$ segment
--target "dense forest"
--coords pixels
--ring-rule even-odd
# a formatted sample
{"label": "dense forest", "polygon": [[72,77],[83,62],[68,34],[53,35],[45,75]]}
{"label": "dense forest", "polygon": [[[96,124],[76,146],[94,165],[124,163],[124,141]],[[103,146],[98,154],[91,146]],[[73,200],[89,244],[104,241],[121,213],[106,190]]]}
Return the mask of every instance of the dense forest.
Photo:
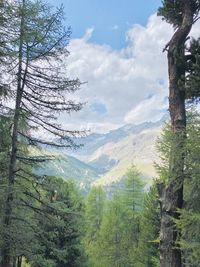
{"label": "dense forest", "polygon": [[84,131],[64,129],[58,119],[61,113],[68,115],[81,109],[84,104],[74,101],[72,94],[80,89],[82,84],[80,80],[67,78],[64,67],[69,53],[67,49],[71,32],[70,27],[65,29],[63,7],[56,8],[49,6],[44,0],[1,0],[0,5],[0,185],[0,267],[132,267],[182,267],[200,267],[200,116],[198,112],[200,92],[200,39],[189,38],[193,26],[199,18],[200,0],[164,0],[157,14],[174,27],[174,33],[163,52],[167,52],[169,77],[169,119],[163,126],[163,132],[157,143],[157,151],[161,161],[154,163],[158,175],[150,187],[146,185],[142,175],[134,165],[128,169],[122,185],[109,195],[102,186],[93,186],[86,196],[73,181],[65,181],[60,177],[41,175],[36,171],[43,163],[54,161],[54,155],[42,152],[48,147],[59,148],[79,148],[75,139],[86,135]]}

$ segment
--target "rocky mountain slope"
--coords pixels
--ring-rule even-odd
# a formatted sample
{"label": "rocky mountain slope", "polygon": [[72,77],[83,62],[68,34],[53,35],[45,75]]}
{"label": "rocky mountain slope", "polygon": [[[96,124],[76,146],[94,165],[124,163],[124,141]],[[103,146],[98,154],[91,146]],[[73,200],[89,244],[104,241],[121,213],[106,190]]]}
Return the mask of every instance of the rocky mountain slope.
{"label": "rocky mountain slope", "polygon": [[165,118],[155,123],[149,122],[143,123],[139,125],[127,125],[123,127],[105,134],[92,134],[85,138],[77,141],[84,144],[84,147],[72,155],[82,161],[83,161],[100,173],[101,177],[96,180],[93,184],[100,184],[105,186],[109,186],[120,182],[127,170],[131,165],[135,165],[142,174],[147,183],[151,182],[152,178],[156,176],[153,162],[158,161],[156,150],[156,142],[159,135]]}
{"label": "rocky mountain slope", "polygon": [[91,134],[84,138],[77,139],[76,142],[85,146],[74,152],[71,152],[63,150],[60,152],[55,153],[55,160],[48,162],[39,171],[45,174],[64,177],[62,178],[75,180],[80,187],[86,191],[93,185],[102,185],[108,188],[116,187],[120,185],[128,169],[134,164],[142,174],[147,185],[151,183],[152,180],[156,175],[153,162],[158,161],[156,150],[156,143],[157,139],[160,134],[164,119],[155,123],[151,122],[143,123],[139,125],[127,125],[116,130],[114,130],[106,134]]}

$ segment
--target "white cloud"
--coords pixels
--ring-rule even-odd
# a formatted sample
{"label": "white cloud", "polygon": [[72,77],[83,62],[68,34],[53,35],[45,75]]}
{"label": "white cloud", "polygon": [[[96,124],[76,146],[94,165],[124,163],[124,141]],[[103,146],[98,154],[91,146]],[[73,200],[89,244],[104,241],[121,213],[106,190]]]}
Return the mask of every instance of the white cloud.
{"label": "white cloud", "polygon": [[94,27],[92,27],[87,29],[86,30],[86,31],[83,37],[83,39],[85,42],[89,41],[92,36],[92,35],[94,31]]}
{"label": "white cloud", "polygon": [[111,29],[109,30],[116,31],[120,28],[119,27],[118,25],[115,25],[109,28]]}
{"label": "white cloud", "polygon": [[165,113],[166,113],[167,107],[167,99],[166,97],[162,99],[160,95],[156,96],[153,96],[140,102],[139,104],[126,114],[125,118],[125,122],[127,123],[131,123],[138,124],[148,121],[150,121],[154,122],[160,120]]}
{"label": "white cloud", "polygon": [[[66,61],[67,74],[71,77],[79,77],[82,82],[88,81],[75,96],[78,99],[88,103],[83,110],[69,117],[62,115],[62,122],[67,125],[74,125],[74,128],[86,126],[91,126],[91,130],[101,131],[115,128],[128,122],[137,123],[146,120],[154,120],[162,114],[163,100],[168,94],[167,83],[167,67],[166,54],[162,53],[163,48],[170,38],[173,32],[172,28],[160,18],[153,14],[149,19],[146,27],[139,25],[133,25],[127,33],[126,37],[128,46],[120,51],[113,50],[110,46],[93,44],[89,41],[94,29],[88,29],[82,39],[72,39],[69,46],[70,55]],[[95,112],[90,108],[95,103],[101,103],[105,106],[106,112],[102,113]],[[196,26],[194,29],[195,35],[200,34],[200,27]]]}

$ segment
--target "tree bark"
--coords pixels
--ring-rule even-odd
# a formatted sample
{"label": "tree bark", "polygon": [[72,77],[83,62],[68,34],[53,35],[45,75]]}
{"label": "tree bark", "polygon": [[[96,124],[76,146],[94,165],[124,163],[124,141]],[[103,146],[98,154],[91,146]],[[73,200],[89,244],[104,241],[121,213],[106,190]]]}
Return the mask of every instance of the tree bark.
{"label": "tree bark", "polygon": [[181,63],[180,59],[184,57],[185,44],[187,37],[190,32],[193,22],[193,14],[191,4],[192,0],[185,0],[183,10],[183,19],[181,24],[172,37],[166,48],[168,48],[168,62],[169,84],[169,108],[171,120],[171,126],[173,137],[171,149],[171,155],[169,163],[169,178],[166,185],[160,193],[161,203],[161,218],[160,241],[160,267],[182,267],[181,251],[177,244],[177,241],[180,234],[176,227],[175,220],[180,218],[177,210],[182,208],[183,202],[183,192],[184,170],[184,147],[186,135],[186,121],[185,98],[184,80],[185,74],[184,66]]}
{"label": "tree bark", "polygon": [[20,24],[20,40],[18,58],[18,62],[17,85],[17,90],[14,117],[12,135],[11,148],[10,160],[8,174],[8,185],[7,194],[5,202],[4,223],[4,237],[3,244],[4,246],[1,252],[2,259],[1,262],[1,267],[12,267],[13,263],[12,250],[12,240],[9,235],[10,235],[10,231],[12,220],[12,205],[14,198],[14,188],[16,172],[17,155],[17,151],[18,131],[20,117],[21,101],[23,92],[22,87],[22,67],[23,49],[24,27],[24,18],[23,11],[25,4],[25,0],[23,0],[22,3],[21,26]]}
{"label": "tree bark", "polygon": [[17,259],[17,267],[21,267],[22,265],[22,256],[19,256]]}

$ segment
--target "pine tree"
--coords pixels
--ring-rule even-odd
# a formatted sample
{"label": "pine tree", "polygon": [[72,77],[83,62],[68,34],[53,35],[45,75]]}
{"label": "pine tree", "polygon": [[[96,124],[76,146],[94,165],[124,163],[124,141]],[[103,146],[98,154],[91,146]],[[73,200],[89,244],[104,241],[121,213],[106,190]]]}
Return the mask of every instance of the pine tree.
{"label": "pine tree", "polygon": [[79,193],[72,182],[66,182],[55,177],[49,177],[45,182],[46,186],[41,189],[45,189],[43,199],[44,204],[41,204],[40,209],[42,211],[36,214],[36,218],[38,230],[36,237],[38,244],[38,246],[33,249],[32,257],[26,258],[31,262],[31,266],[50,266],[63,267],[68,266],[79,267],[85,266],[85,256],[82,242],[83,240],[84,218],[83,200],[81,198]]}

